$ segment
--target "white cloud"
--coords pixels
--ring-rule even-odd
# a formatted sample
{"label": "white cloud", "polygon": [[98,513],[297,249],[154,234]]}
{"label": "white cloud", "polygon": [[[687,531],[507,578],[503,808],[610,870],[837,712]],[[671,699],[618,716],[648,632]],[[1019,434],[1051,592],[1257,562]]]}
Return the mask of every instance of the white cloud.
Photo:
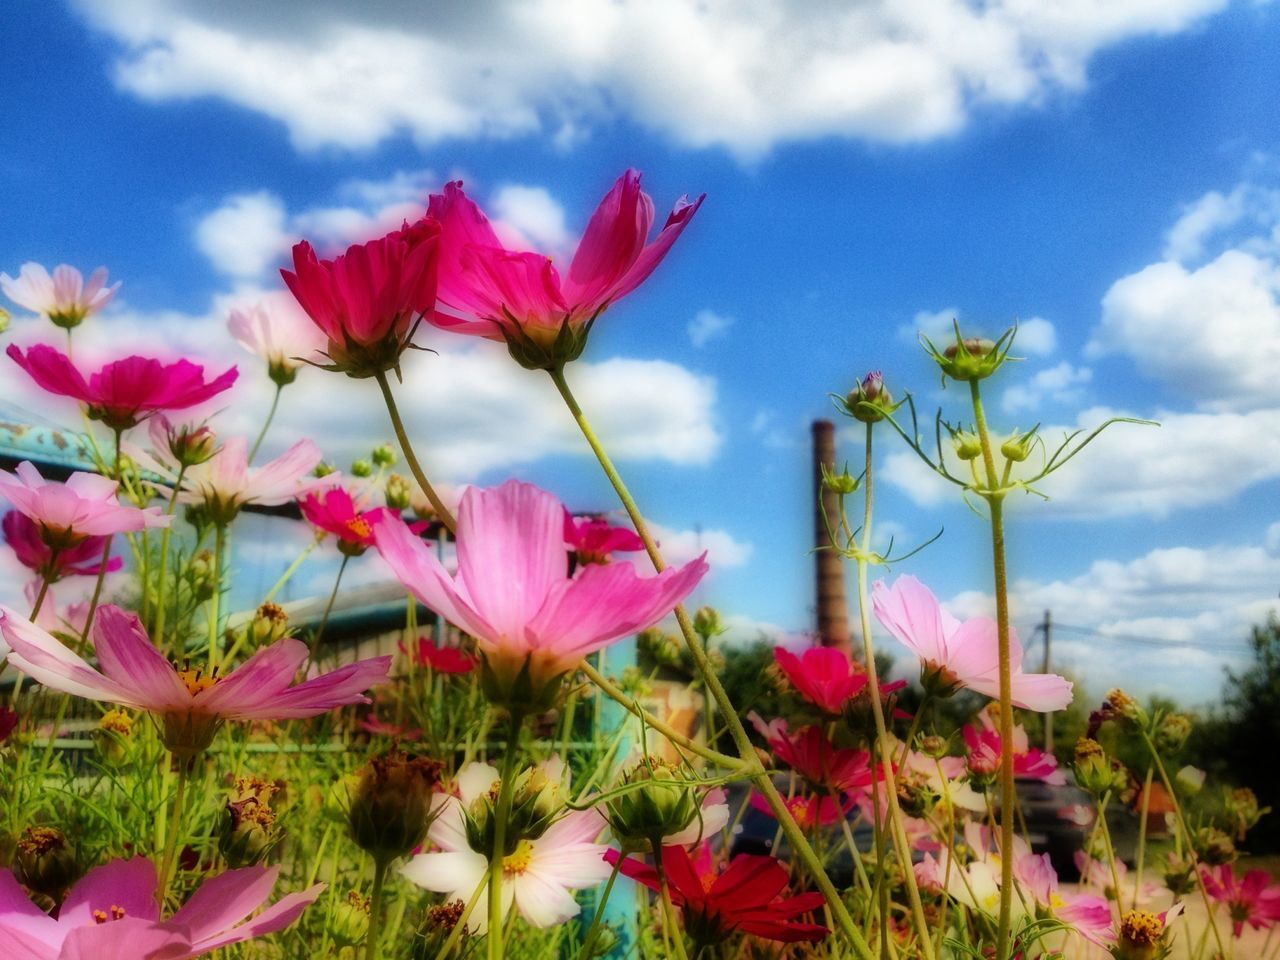
{"label": "white cloud", "polygon": [[749,425],[752,433],[760,438],[765,447],[776,450],[794,449],[802,435],[799,426],[791,432],[779,425],[776,410],[762,409],[756,412]]}
{"label": "white cloud", "polygon": [[916,313],[911,322],[900,326],[897,331],[900,338],[909,342],[916,342],[920,336],[926,337],[941,349],[948,342],[954,342],[954,324],[960,322],[961,316],[959,309],[955,307],[947,307],[934,311],[923,310]]}
{"label": "white cloud", "polygon": [[1274,556],[1280,557],[1280,522],[1275,522],[1270,525],[1267,530],[1265,539],[1265,543],[1267,551]]}
{"label": "white cloud", "polygon": [[1052,354],[1057,346],[1057,337],[1055,328],[1052,322],[1042,317],[1032,317],[1018,322],[1014,353],[1021,355],[1048,356]]}
{"label": "white cloud", "polygon": [[545,188],[514,184],[501,186],[494,194],[489,204],[496,218],[495,229],[504,243],[513,248],[561,253],[570,249],[574,238],[566,228],[564,209]]}
{"label": "white cloud", "polygon": [[1037,410],[1046,398],[1064,404],[1077,402],[1083,395],[1082,387],[1092,381],[1092,371],[1088,368],[1075,366],[1064,360],[1056,366],[1036,372],[1029,380],[1017,382],[1005,389],[1001,399],[1003,410],[1012,413]]}
{"label": "white cloud", "polygon": [[777,143],[835,136],[896,143],[925,141],[955,133],[987,106],[1040,105],[1052,91],[1082,89],[1093,54],[1135,36],[1177,34],[1225,6],[1226,0],[1069,0],[1051,5],[1005,2],[977,5],[961,0],[903,3],[885,0],[857,5],[677,0],[489,2],[435,9],[425,18],[416,4],[387,0],[361,5],[357,14],[337,2],[214,5],[197,0],[117,0],[109,5],[78,1],[85,18],[121,42],[114,72],[118,86],[149,102],[216,96],[284,123],[297,147],[366,149],[404,132],[423,145],[451,138],[508,137],[545,132],[561,145],[576,142],[618,112],[686,147],[724,146],[744,156],[758,155]]}
{"label": "white cloud", "polygon": [[1211,191],[1192,203],[1185,205],[1179,218],[1166,234],[1164,256],[1166,260],[1184,262],[1199,259],[1203,253],[1205,242],[1212,235],[1239,222],[1244,213],[1243,192],[1238,188],[1227,195],[1215,191]]}
{"label": "white cloud", "polygon": [[652,531],[662,550],[664,559],[671,565],[683,564],[705,552],[713,571],[744,566],[749,562],[754,552],[754,547],[751,542],[739,540],[727,531],[720,529],[675,530],[658,524],[651,524]]}
{"label": "white cloud", "polygon": [[700,348],[713,340],[723,336],[734,323],[734,318],[717,313],[709,309],[701,309],[689,323],[687,327],[688,335],[692,344],[696,348]]}
{"label": "white cloud", "polygon": [[[1156,413],[1160,427],[1114,424],[1070,463],[1037,486],[1052,499],[1013,497],[1007,502],[1011,509],[1026,509],[1042,514],[1094,520],[1118,516],[1166,517],[1177,510],[1227,502],[1252,486],[1280,479],[1280,462],[1273,453],[1280,448],[1280,409],[1235,413]],[[958,488],[931,473],[912,452],[900,451],[890,454],[879,474],[921,506],[936,506],[957,497]],[[1068,430],[1090,429],[1121,412],[1096,407],[1081,412],[1074,427],[1048,426],[1040,432],[1052,450]],[[948,463],[954,475],[962,475],[953,463]]]}
{"label": "white cloud", "polygon": [[254,277],[262,274],[277,261],[289,242],[289,235],[286,231],[285,210],[279,198],[267,191],[233,195],[226,198],[220,206],[200,220],[196,227],[195,236],[197,246],[220,272],[233,277]]}

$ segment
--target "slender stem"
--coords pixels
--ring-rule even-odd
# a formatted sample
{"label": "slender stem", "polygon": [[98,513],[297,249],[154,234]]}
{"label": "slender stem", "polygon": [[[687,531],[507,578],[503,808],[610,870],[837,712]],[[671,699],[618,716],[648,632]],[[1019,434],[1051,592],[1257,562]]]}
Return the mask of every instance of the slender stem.
{"label": "slender stem", "polygon": [[312,640],[308,657],[308,666],[316,661],[321,641],[337,597],[344,572],[350,559],[350,555],[344,553],[343,557],[323,614],[321,621]]}
{"label": "slender stem", "polygon": [[[699,673],[715,700],[741,758],[741,765],[768,804],[783,830],[796,856],[803,861],[808,872],[828,902],[834,918],[861,960],[873,960],[873,954],[854,922],[839,894],[756,754],[754,746],[703,647],[684,606],[676,606],[675,615],[683,638]],[[549,373],[570,412],[627,512],[656,570],[660,572],[667,567],[636,503],[570,390],[561,367],[551,369]]]}
{"label": "slender stem", "polygon": [[676,956],[681,960],[689,960],[684,943],[684,936],[670,896],[668,883],[662,860],[662,849],[659,838],[656,848],[657,852],[654,857],[655,870],[659,884],[659,894],[664,920],[664,926],[669,927],[671,934],[671,941],[674,945]]}
{"label": "slender stem", "polygon": [[1133,901],[1135,908],[1141,895],[1142,880],[1144,871],[1150,796],[1153,784],[1154,766],[1149,764],[1145,776],[1140,807],[1140,817],[1136,856]]}
{"label": "slender stem", "polygon": [[178,759],[177,783],[172,810],[172,816],[164,851],[157,890],[157,899],[163,909],[172,875],[179,831],[181,827],[187,781],[189,776],[189,761],[185,759]]}
{"label": "slender stem", "polygon": [[100,565],[95,584],[91,597],[90,604],[83,628],[82,641],[87,644],[93,622],[100,600],[110,555],[113,535],[108,535],[105,539],[102,553],[100,559]]}
{"label": "slender stem", "polygon": [[1010,636],[1003,520],[1003,492],[999,487],[992,446],[980,393],[979,380],[969,380],[976,429],[978,434],[987,483],[985,491],[978,491],[988,502],[992,542],[992,552],[997,621],[999,673],[999,728],[1002,744],[1000,774],[1001,813],[1000,820],[1001,879],[997,937],[997,960],[1008,960],[1011,948],[1010,934],[1012,921],[1014,812],[1016,803],[1012,744],[1014,723],[1011,690]]}
{"label": "slender stem", "polygon": [[856,560],[860,620],[865,653],[869,692],[887,798],[890,834],[901,865],[920,951],[926,960],[933,959],[933,944],[913,870],[909,846],[903,825],[894,767],[894,751],[889,740],[881,697],[870,618],[870,603],[867,583],[872,531],[873,501],[873,424],[867,423],[865,436],[864,495],[864,513],[860,546]]}
{"label": "slender stem", "polygon": [[577,960],[587,960],[594,955],[592,945],[601,923],[605,907],[611,894],[618,875],[623,857],[620,855],[616,860],[608,880],[596,904],[591,924],[586,933]]}
{"label": "slender stem", "polygon": [[223,570],[223,552],[225,541],[225,526],[219,523],[215,528],[215,546],[213,558],[213,592],[209,600],[208,621],[208,668],[211,672],[218,664],[219,625]]}
{"label": "slender stem", "polygon": [[447,529],[452,533],[456,528],[456,520],[429,482],[415,455],[398,410],[385,371],[379,371],[375,376],[382,392],[395,433],[410,469],[437,516]]}
{"label": "slender stem", "polygon": [[502,960],[503,950],[502,922],[503,918],[501,892],[506,852],[506,832],[512,803],[516,760],[519,750],[519,741],[523,718],[519,713],[512,711],[510,718],[510,731],[502,763],[498,802],[495,812],[494,843],[489,866],[487,952],[489,960]]}
{"label": "slender stem", "polygon": [[373,884],[370,901],[370,919],[366,939],[365,955],[367,960],[379,960],[378,947],[385,877],[390,863],[390,859],[383,857],[378,857],[375,861]]}
{"label": "slender stem", "polygon": [[467,930],[469,920],[488,884],[487,874],[481,880],[466,904],[463,912],[454,926],[435,960],[447,960]]}
{"label": "slender stem", "polygon": [[255,458],[267,434],[276,413],[283,388],[283,384],[277,384],[271,405],[266,419],[249,454],[247,463],[251,464]]}
{"label": "slender stem", "polygon": [[[43,579],[32,610],[28,618],[33,624],[39,615],[48,593],[52,582],[52,572],[56,567],[59,548],[51,548],[50,560],[48,566],[50,572]],[[16,678],[10,698],[10,707],[15,706],[20,695],[23,685],[24,675],[20,672]],[[0,674],[2,674],[7,664],[0,664]],[[56,740],[56,727],[52,735]]]}
{"label": "slender stem", "polygon": [[294,575],[306,559],[324,539],[324,535],[317,535],[307,547],[303,549],[263,598],[262,604],[270,603],[275,596]]}
{"label": "slender stem", "polygon": [[[1122,919],[1125,913],[1123,901],[1123,897],[1114,850],[1106,817],[1106,811],[1112,794],[1108,791],[1105,795],[1096,801],[1096,805],[1100,831],[1103,839],[1104,848],[1115,894],[1117,909]],[[1133,904],[1136,905],[1136,896]]]}
{"label": "slender stem", "polygon": [[[168,556],[172,532],[172,522],[163,531],[161,536],[156,608],[153,630],[153,640],[159,647],[164,647],[163,636],[166,618]],[[172,516],[175,510],[178,497],[180,493],[187,466],[184,462],[180,467],[165,513],[168,516]]]}

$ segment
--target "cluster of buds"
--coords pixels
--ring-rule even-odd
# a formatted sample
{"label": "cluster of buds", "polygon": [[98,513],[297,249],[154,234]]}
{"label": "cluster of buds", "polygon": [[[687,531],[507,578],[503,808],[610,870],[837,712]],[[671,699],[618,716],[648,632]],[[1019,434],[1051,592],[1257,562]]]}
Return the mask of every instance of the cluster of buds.
{"label": "cluster of buds", "polygon": [[657,627],[650,627],[637,634],[637,653],[638,657],[648,660],[657,666],[667,668],[679,668],[683,666],[681,647],[676,637]]}
{"label": "cluster of buds", "polygon": [[120,709],[112,709],[103,714],[93,733],[94,742],[104,759],[117,763],[125,757],[132,737],[134,718],[127,712]]}
{"label": "cluster of buds", "polygon": [[696,789],[678,766],[656,757],[648,756],[638,761],[623,773],[618,786],[623,792],[607,802],[608,819],[615,835],[624,852],[649,852],[660,846],[662,838],[678,833],[691,825],[700,812],[700,804]]}
{"label": "cluster of buds", "polygon": [[1078,785],[1097,796],[1104,796],[1110,793],[1117,793],[1125,789],[1129,782],[1128,772],[1119,761],[1109,757],[1099,742],[1087,737],[1081,737],[1077,742],[1074,753],[1074,766],[1075,778]]}
{"label": "cluster of buds", "polygon": [[[550,772],[541,765],[526,769],[517,776],[511,788],[511,802],[501,855],[505,857],[515,853],[521,842],[538,840],[556,820],[564,809],[559,771]],[[496,843],[497,810],[502,783],[495,780],[488,790],[476,797],[466,812],[465,827],[469,847],[493,859]]]}
{"label": "cluster of buds", "polygon": [[[425,918],[414,939],[411,954],[412,960],[430,960],[443,955],[443,951],[455,928],[461,921],[467,907],[460,898],[440,904],[432,905],[427,909]],[[461,935],[460,954],[465,956],[468,951],[470,933],[465,928]]]}
{"label": "cluster of buds", "polygon": [[205,550],[197,553],[193,556],[187,568],[186,575],[193,599],[199,602],[207,601],[213,596],[216,587],[214,569],[214,560],[212,552]]}
{"label": "cluster of buds", "polygon": [[271,799],[280,789],[280,784],[266,781],[251,776],[238,778],[225,808],[219,843],[220,851],[230,867],[235,868],[250,866],[261,863],[284,835],[276,824],[276,815],[270,804]]}
{"label": "cluster of buds", "polygon": [[63,832],[55,828],[28,826],[17,842],[12,865],[13,874],[21,884],[59,903],[79,875],[76,856]]}
{"label": "cluster of buds", "polygon": [[902,400],[895,404],[880,371],[871,371],[853,387],[843,399],[838,401],[838,406],[849,416],[863,423],[876,423],[891,415],[902,405]]}
{"label": "cluster of buds", "polygon": [[1261,807],[1255,793],[1249,788],[1226,789],[1224,797],[1224,811],[1235,831],[1237,840],[1242,842],[1249,830],[1256,826],[1261,817],[1272,811],[1270,807]]}
{"label": "cluster of buds", "polygon": [[387,507],[398,512],[406,510],[412,505],[412,491],[408,480],[402,475],[394,473],[387,477],[384,486],[384,497]]}
{"label": "cluster of buds", "polygon": [[1213,866],[1217,866],[1233,862],[1238,855],[1232,836],[1214,826],[1205,826],[1197,830],[1192,836],[1192,845],[1200,862]]}
{"label": "cluster of buds", "polygon": [[397,461],[397,454],[393,446],[388,443],[383,443],[374,448],[371,453],[371,458],[374,465],[380,469],[386,469],[394,465]]}
{"label": "cluster of buds", "polygon": [[351,835],[356,844],[371,854],[376,861],[388,862],[408,854],[422,843],[434,817],[432,806],[433,792],[440,781],[441,764],[433,759],[410,755],[396,747],[382,755],[371,758],[359,774],[358,782],[350,796],[347,813]]}

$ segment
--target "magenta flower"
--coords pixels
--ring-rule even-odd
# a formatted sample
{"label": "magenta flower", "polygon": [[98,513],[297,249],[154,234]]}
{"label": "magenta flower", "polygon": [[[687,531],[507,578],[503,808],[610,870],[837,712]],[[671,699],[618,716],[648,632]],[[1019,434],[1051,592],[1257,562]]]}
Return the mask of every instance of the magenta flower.
{"label": "magenta flower", "polygon": [[0,871],[0,954],[7,960],[186,960],[208,954],[226,946],[273,933],[290,926],[324,889],[324,883],[284,897],[255,916],[250,916],[265,902],[278,878],[279,868],[253,867],[227,871],[205,881],[168,920],[161,919],[156,897],[157,875],[154,865],[142,856],[127,860],[116,860],[89,871],[70,891],[54,918],[34,904],[9,870]]}
{"label": "magenta flower", "polygon": [[11,301],[35,313],[45,317],[57,326],[69,330],[77,326],[86,318],[106,306],[114,296],[120,286],[119,282],[106,288],[107,270],[103,267],[95,268],[86,285],[79,270],[66,264],[55,267],[52,276],[42,265],[30,262],[23,265],[16,280],[0,272],[0,288]]}
{"label": "magenta flower", "polygon": [[231,387],[239,374],[233,366],[216,378],[206,382],[203,367],[184,359],[169,364],[136,355],[107,364],[86,379],[64,354],[47,345],[34,345],[25,353],[14,343],[6,351],[42,389],[55,394],[70,397],[84,404],[90,417],[101,421],[113,430],[126,430],[159,411],[185,409],[204,402]]}
{"label": "magenta flower", "polygon": [[591,516],[575,518],[566,509],[564,520],[564,541],[579,563],[609,563],[614,552],[636,552],[644,549],[644,542],[631,528],[613,526],[605,519]]}
{"label": "magenta flower", "polygon": [[865,791],[876,780],[880,779],[872,769],[870,753],[865,750],[849,748],[836,749],[820,725],[807,725],[793,735],[784,720],[778,719],[766,725],[754,711],[747,717],[766,740],[776,759],[780,760],[815,787],[825,792],[833,790],[843,793]]}
{"label": "magenta flower", "polygon": [[813,647],[806,649],[800,657],[781,646],[774,649],[775,662],[798,693],[827,716],[840,716],[847,702],[860,694],[869,682],[866,672],[852,661],[844,651],[828,647]]}
{"label": "magenta flower", "polygon": [[1213,901],[1225,904],[1233,925],[1233,937],[1240,938],[1246,923],[1254,929],[1270,926],[1280,919],[1280,885],[1272,885],[1270,874],[1262,869],[1249,870],[1242,878],[1236,878],[1231,864],[1223,864],[1213,868],[1201,865],[1201,872],[1207,894]]}
{"label": "magenta flower", "polygon": [[429,319],[439,327],[507,343],[515,359],[531,368],[551,368],[580,356],[592,324],[605,309],[640,285],[657,267],[700,206],[705,194],[690,204],[685,198],[678,201],[655,240],[647,242],[655,214],[651,198],[640,190],[640,172],[627,169],[597,207],[571,261],[567,278],[563,280],[549,258],[539,253],[506,250],[480,208],[463,193],[461,182],[447,183],[444,194],[431,196],[429,210],[441,223],[440,303],[474,319],[436,311]]}
{"label": "magenta flower", "polygon": [[303,240],[293,247],[294,271],[281,270],[282,277],[302,308],[328,339],[327,353],[335,369],[356,377],[368,377],[396,366],[418,323],[434,309],[436,303],[440,225],[429,216],[378,239],[349,247],[346,253],[331,260],[319,260],[309,242]]}
{"label": "magenta flower", "polygon": [[[41,525],[17,509],[7,512],[1,523],[5,539],[21,563],[52,584],[67,575],[97,575],[101,568],[101,559],[106,541],[105,537],[89,536],[72,546],[55,551],[45,540]],[[105,572],[115,572],[123,567],[122,557],[112,557],[107,563]]]}
{"label": "magenta flower", "polygon": [[349,491],[341,487],[331,487],[321,491],[312,491],[297,501],[305,519],[320,530],[338,537],[338,549],[346,556],[358,556],[374,545],[373,526],[384,517],[397,517],[398,513],[386,507],[377,507],[365,510],[360,507]]}
{"label": "magenta flower", "polygon": [[425,605],[476,638],[490,696],[508,704],[519,702],[530,709],[587,655],[657,622],[693,590],[708,568],[703,557],[651,577],[641,577],[630,562],[585,566],[569,577],[563,535],[563,507],[554,496],[528,484],[512,481],[493,489],[468,488],[460,502],[457,530],[458,573],[451,577],[433,551],[400,520],[387,517],[375,526],[376,547],[401,581]]}
{"label": "magenta flower", "polygon": [[[989,618],[975,617],[962,623],[942,609],[935,596],[913,576],[901,576],[890,589],[880,580],[873,586],[873,607],[879,622],[921,661],[923,681],[941,696],[963,686],[992,698],[999,697],[999,668],[997,624]],[[1072,700],[1072,684],[1062,677],[1051,674],[1027,674],[1022,671],[1022,647],[1015,633],[1010,630],[1010,665],[1012,672],[1012,699],[1015,706],[1040,712],[1064,709]]]}
{"label": "magenta flower", "polygon": [[44,544],[59,550],[72,550],[87,539],[140,530],[146,527],[163,527],[170,523],[171,517],[163,515],[158,507],[142,509],[119,504],[116,498],[117,482],[95,474],[77,472],[72,474],[65,483],[45,480],[30,462],[22,462],[13,474],[0,470],[0,495],[8,499],[18,511],[34,523]]}
{"label": "magenta flower", "polygon": [[[969,769],[981,775],[993,776],[1000,766],[1002,755],[1002,739],[988,712],[984,710],[979,713],[981,728],[968,724],[962,730],[969,756]],[[1037,779],[1052,785],[1062,785],[1067,782],[1065,774],[1058,766],[1057,757],[1030,746],[1025,729],[1020,723],[1014,727],[1013,742],[1014,772],[1016,776]]]}
{"label": "magenta flower", "polygon": [[446,674],[463,674],[471,672],[477,665],[476,660],[456,647],[438,646],[426,637],[419,637],[412,654],[403,640],[398,642],[398,647],[402,655],[411,658],[415,665],[428,667],[436,672]]}
{"label": "magenta flower", "polygon": [[91,631],[101,673],[48,633],[7,607],[0,606],[0,634],[12,649],[8,661],[35,680],[54,690],[150,712],[158,717],[166,746],[177,755],[192,755],[205,750],[224,721],[277,720],[311,717],[345,705],[371,702],[362,692],[386,679],[392,659],[388,656],[369,658],[291,686],[292,680],[309,653],[305,643],[287,637],[259,651],[224,677],[194,669],[176,669],[155,649],[136,615],[106,604],[98,610]]}

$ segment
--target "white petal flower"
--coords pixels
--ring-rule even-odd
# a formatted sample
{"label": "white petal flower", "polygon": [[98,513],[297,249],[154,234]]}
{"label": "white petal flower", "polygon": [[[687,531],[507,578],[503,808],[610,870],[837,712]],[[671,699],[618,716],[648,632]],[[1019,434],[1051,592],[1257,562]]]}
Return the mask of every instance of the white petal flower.
{"label": "white petal flower", "polygon": [[86,284],[78,269],[65,264],[56,267],[51,276],[41,264],[27,263],[21,267],[17,280],[0,272],[0,287],[8,298],[17,304],[52,321],[55,325],[68,329],[75,327],[86,318],[102,309],[113,297],[120,286],[119,282],[106,288],[107,270],[102,267],[95,269]]}

